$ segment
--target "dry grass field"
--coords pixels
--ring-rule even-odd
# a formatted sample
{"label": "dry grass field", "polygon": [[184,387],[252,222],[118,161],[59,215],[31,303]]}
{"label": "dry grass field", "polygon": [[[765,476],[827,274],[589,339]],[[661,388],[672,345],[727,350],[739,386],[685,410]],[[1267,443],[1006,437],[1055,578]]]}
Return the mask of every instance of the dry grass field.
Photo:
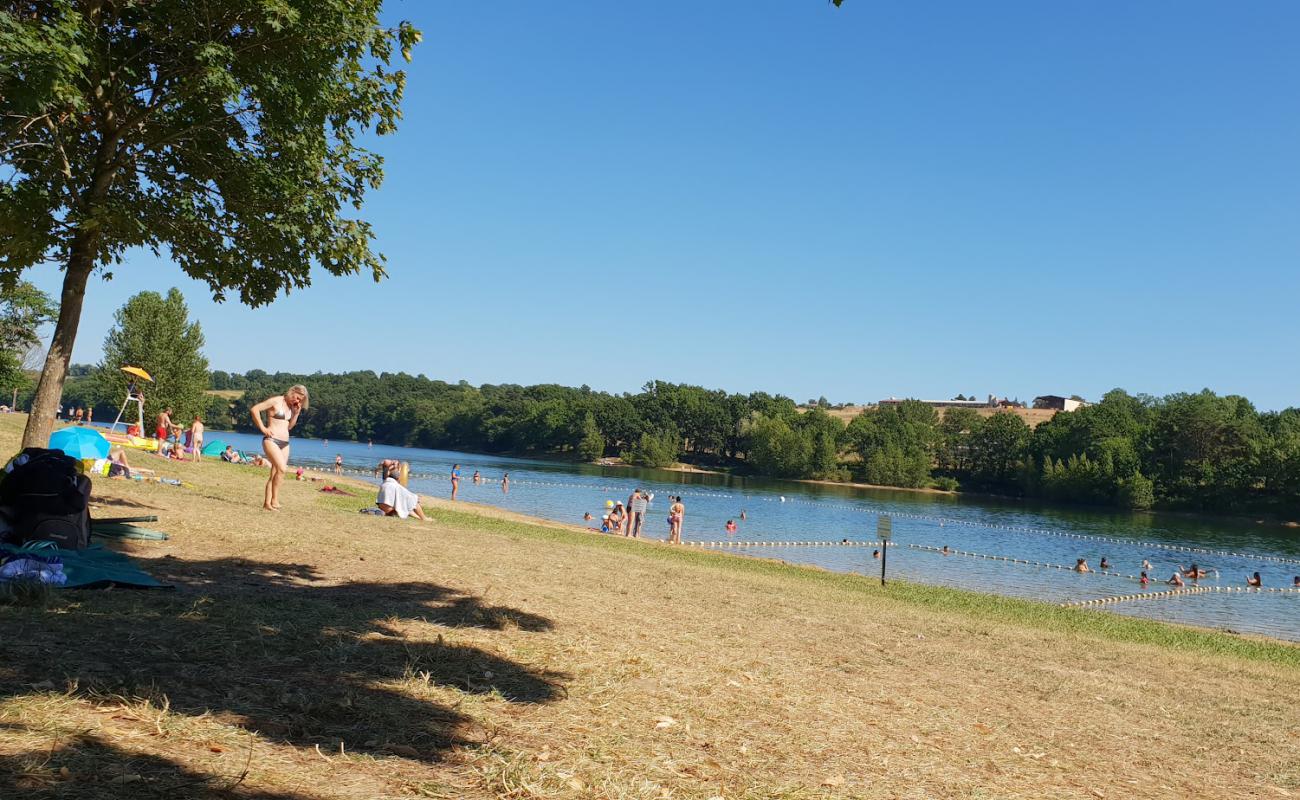
{"label": "dry grass field", "polygon": [[[1017,408],[1006,409],[988,408],[976,408],[976,412],[982,417],[987,418],[1001,411],[1005,411],[1016,414],[1032,429],[1040,424],[1053,418],[1058,411],[1049,409]],[[838,409],[828,409],[827,413],[831,416],[838,418],[847,424],[866,410],[868,406],[848,406]],[[941,421],[946,410],[942,408],[935,409],[937,416]]]}
{"label": "dry grass field", "polygon": [[[132,458],[190,483],[187,487],[99,480],[95,500],[98,515],[157,514],[170,541],[118,544],[174,589],[163,591],[76,591],[11,595],[0,609],[0,797],[49,798],[586,798],[1029,798],[1300,797],[1300,647],[956,591],[902,584],[883,589],[867,579],[530,523],[464,504],[435,503],[430,523],[358,515],[372,493],[354,484],[355,498],[325,494],[312,481],[287,484],[282,513],[261,511],[261,470],[214,462],[172,465],[134,453]],[[0,451],[15,450],[22,416],[0,416]]]}

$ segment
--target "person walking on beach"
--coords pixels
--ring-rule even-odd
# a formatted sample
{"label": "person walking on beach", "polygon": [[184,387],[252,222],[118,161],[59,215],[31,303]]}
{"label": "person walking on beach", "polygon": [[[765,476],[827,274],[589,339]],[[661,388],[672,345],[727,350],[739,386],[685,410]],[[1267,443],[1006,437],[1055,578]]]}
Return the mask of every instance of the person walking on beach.
{"label": "person walking on beach", "polygon": [[[300,413],[309,407],[309,396],[306,387],[300,384],[291,387],[285,394],[271,397],[254,406],[250,411],[255,425],[263,434],[263,449],[272,468],[264,492],[264,510],[280,511],[278,495],[287,468],[290,451],[290,430],[296,426]],[[263,412],[267,418],[263,422]]]}
{"label": "person walking on beach", "polygon": [[172,410],[170,406],[159,413],[156,419],[156,438],[161,442],[167,440],[170,434],[173,424],[171,417]]}
{"label": "person walking on beach", "polygon": [[670,526],[669,543],[676,544],[681,544],[681,532],[685,509],[681,497],[677,496],[670,507],[669,516]]}
{"label": "person walking on beach", "polygon": [[190,427],[190,433],[192,456],[192,460],[196,462],[201,460],[205,429],[200,415],[195,415],[194,419]]}
{"label": "person walking on beach", "polygon": [[341,454],[337,454],[334,463],[334,473],[337,475],[341,475],[343,470],[343,458]]}
{"label": "person walking on beach", "polygon": [[460,473],[460,468],[459,464],[454,464],[452,468],[450,477],[451,483],[451,500],[454,501],[457,499]]}
{"label": "person walking on beach", "polygon": [[639,538],[644,519],[648,506],[648,498],[641,488],[637,488],[629,498],[628,507],[628,515],[625,536]]}

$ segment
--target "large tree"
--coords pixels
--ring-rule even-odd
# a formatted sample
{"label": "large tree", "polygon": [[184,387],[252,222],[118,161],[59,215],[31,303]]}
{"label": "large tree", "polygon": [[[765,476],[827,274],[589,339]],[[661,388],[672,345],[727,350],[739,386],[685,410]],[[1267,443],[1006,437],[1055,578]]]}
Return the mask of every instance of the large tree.
{"label": "large tree", "polygon": [[165,297],[156,292],[148,291],[137,294],[115,313],[115,326],[108,334],[103,345],[104,359],[99,368],[97,382],[103,398],[120,402],[126,395],[127,376],[119,369],[127,365],[143,368],[154,378],[154,383],[142,385],[150,412],[172,407],[179,422],[205,410],[208,402],[204,392],[209,386],[208,360],[201,354],[204,340],[199,323],[189,321],[187,306],[180,291],[173,287]]}
{"label": "large tree", "polygon": [[141,247],[170,256],[186,274],[207,283],[218,301],[231,292],[250,306],[269,303],[282,291],[308,286],[314,265],[336,275],[364,272],[383,277],[383,259],[371,250],[373,232],[367,223],[344,213],[382,180],[382,159],[357,145],[357,137],[372,129],[381,135],[395,130],[406,75],[388,67],[397,49],[407,59],[420,34],[406,22],[390,29],[379,25],[380,0],[95,0],[11,0],[0,4],[0,164],[8,173],[0,191],[0,281],[10,288],[25,268],[51,260],[64,267],[59,314],[24,437],[24,445],[45,445],[63,386],[90,274],[121,261],[128,248]]}

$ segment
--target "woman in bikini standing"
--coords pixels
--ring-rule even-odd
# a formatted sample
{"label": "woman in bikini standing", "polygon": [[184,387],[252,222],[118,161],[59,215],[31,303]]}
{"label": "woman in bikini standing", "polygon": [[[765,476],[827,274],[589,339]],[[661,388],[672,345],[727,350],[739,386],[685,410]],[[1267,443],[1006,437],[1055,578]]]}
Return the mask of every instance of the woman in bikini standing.
{"label": "woman in bikini standing", "polygon": [[[271,473],[264,492],[264,510],[279,510],[278,492],[288,465],[289,451],[289,431],[296,425],[300,412],[309,406],[309,396],[306,388],[301,385],[294,385],[283,395],[272,397],[254,406],[251,411],[254,422],[264,435],[263,443],[264,451],[271,465]],[[266,423],[261,417],[266,412]]]}

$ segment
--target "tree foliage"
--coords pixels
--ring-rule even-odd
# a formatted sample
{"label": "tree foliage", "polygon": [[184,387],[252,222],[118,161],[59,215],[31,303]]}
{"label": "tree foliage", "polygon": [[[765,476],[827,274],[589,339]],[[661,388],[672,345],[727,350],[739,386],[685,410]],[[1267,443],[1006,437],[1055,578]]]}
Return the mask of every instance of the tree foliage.
{"label": "tree foliage", "polygon": [[146,396],[147,409],[150,413],[171,407],[177,420],[187,420],[207,410],[209,398],[204,394],[209,385],[208,361],[202,354],[204,339],[199,323],[190,321],[186,304],[180,291],[173,287],[165,297],[151,290],[137,294],[115,313],[115,324],[106,337],[103,347],[104,357],[94,377],[98,398],[111,406],[120,403],[125,396],[128,376],[120,371],[121,366],[137,366],[151,374],[155,383],[139,383]]}
{"label": "tree foliage", "polygon": [[29,381],[24,369],[27,355],[39,345],[39,329],[53,318],[54,310],[52,302],[48,296],[26,281],[17,281],[13,287],[0,294],[0,390],[25,389]]}
{"label": "tree foliage", "polygon": [[51,259],[65,266],[59,317],[24,442],[42,445],[67,372],[89,274],[119,261],[132,246],[167,254],[187,275],[206,282],[218,301],[231,294],[252,306],[270,302],[281,292],[309,285],[313,267],[338,276],[362,272],[381,278],[383,259],[371,250],[372,227],[347,211],[360,209],[364,193],[382,180],[382,159],[357,144],[368,130],[382,135],[396,128],[406,75],[388,66],[398,50],[407,59],[420,34],[406,22],[390,30],[379,25],[380,0],[208,0],[199,8],[187,0],[140,2],[17,0],[0,4],[0,163],[13,174],[0,188],[0,281],[7,289],[27,267]]}

